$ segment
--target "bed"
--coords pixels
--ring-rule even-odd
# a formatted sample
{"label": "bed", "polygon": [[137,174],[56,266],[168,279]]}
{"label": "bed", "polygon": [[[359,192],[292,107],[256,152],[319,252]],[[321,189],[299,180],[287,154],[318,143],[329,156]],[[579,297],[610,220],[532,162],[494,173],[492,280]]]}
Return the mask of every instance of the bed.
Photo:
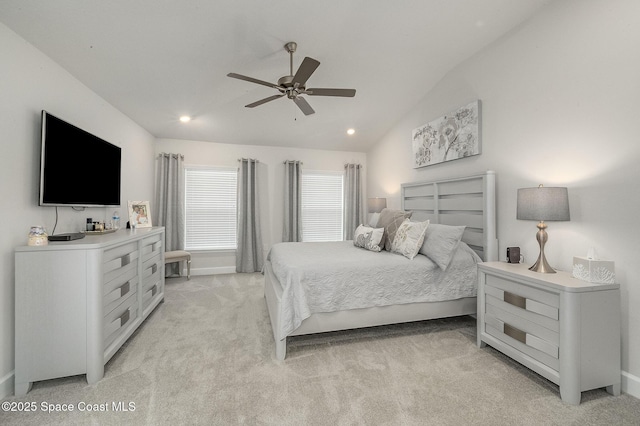
{"label": "bed", "polygon": [[401,185],[401,210],[411,212],[411,221],[465,227],[459,244],[452,253],[450,265],[444,270],[428,257],[420,254],[411,259],[388,251],[374,252],[355,247],[352,241],[324,243],[278,243],[271,248],[264,265],[265,295],[275,343],[275,355],[278,360],[286,359],[286,337],[357,328],[474,314],[476,310],[476,262],[497,260],[496,218],[495,209],[495,173],[490,171],[481,174],[431,182],[406,183]]}

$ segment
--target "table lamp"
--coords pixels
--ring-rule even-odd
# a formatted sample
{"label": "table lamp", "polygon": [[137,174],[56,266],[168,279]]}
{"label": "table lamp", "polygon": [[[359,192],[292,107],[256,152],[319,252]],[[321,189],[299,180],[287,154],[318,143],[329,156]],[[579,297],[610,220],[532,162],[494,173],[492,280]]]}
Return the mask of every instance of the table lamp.
{"label": "table lamp", "polygon": [[517,220],[534,220],[539,221],[537,226],[538,230],[536,237],[540,247],[540,253],[535,264],[530,267],[529,270],[542,273],[553,273],[557,272],[548,264],[544,252],[544,247],[548,239],[545,221],[566,221],[570,220],[570,216],[567,187],[544,187],[540,185],[536,188],[524,188],[518,189],[517,198]]}

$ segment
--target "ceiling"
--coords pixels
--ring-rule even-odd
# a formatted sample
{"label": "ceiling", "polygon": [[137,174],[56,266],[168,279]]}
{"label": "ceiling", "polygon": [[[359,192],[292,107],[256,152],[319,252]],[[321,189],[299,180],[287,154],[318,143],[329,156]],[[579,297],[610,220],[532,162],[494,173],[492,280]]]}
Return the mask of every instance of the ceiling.
{"label": "ceiling", "polygon": [[[535,14],[551,0],[255,0],[54,0],[1,0],[0,21],[65,68],[72,75],[156,137],[229,143],[357,151],[366,151],[427,94],[448,71]],[[299,44],[293,62],[294,73],[306,55],[322,63],[308,81],[306,87],[356,88],[355,98],[306,97],[316,113],[307,117],[286,97],[250,109],[243,106],[278,93],[275,89],[227,77],[230,71],[273,83],[289,73],[289,56],[283,46],[292,40]],[[179,122],[180,115],[190,115],[194,119],[186,124]],[[348,127],[357,130],[351,137],[346,134]]]}

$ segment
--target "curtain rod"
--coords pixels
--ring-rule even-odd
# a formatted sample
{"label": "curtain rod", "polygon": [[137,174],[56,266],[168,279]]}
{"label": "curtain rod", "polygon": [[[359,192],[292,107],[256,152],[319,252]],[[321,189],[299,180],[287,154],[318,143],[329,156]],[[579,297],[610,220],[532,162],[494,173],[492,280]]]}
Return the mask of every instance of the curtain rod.
{"label": "curtain rod", "polygon": [[285,164],[286,164],[290,162],[297,162],[301,165],[305,164],[301,161],[293,160],[286,160],[282,163]]}
{"label": "curtain rod", "polygon": [[239,162],[252,160],[258,163],[259,163],[259,160],[255,159],[245,158],[240,158],[236,160]]}

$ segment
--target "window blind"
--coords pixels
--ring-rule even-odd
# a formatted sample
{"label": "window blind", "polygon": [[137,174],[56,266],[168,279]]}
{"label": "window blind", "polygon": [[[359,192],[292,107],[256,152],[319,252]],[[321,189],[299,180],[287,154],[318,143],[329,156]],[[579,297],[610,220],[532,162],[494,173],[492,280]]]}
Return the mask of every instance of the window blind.
{"label": "window blind", "polygon": [[187,166],[185,170],[185,250],[212,250],[237,249],[237,168],[209,167],[199,167]]}
{"label": "window blind", "polygon": [[307,242],[320,241],[343,241],[343,172],[325,171],[302,171],[302,227],[303,241]]}

